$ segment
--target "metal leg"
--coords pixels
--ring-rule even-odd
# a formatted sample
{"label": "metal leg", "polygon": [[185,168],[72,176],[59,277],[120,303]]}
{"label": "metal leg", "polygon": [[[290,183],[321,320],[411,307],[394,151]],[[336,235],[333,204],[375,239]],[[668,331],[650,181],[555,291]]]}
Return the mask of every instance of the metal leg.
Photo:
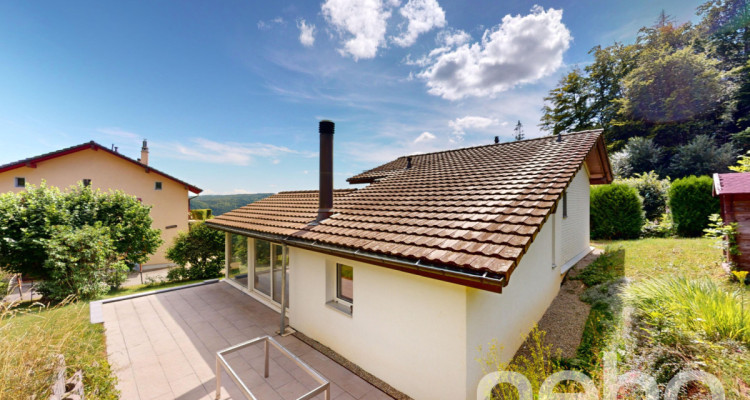
{"label": "metal leg", "polygon": [[269,344],[267,338],[264,342],[265,356],[265,373],[264,377],[267,378],[269,377]]}
{"label": "metal leg", "polygon": [[221,396],[221,365],[219,360],[217,356],[216,363],[216,394],[215,399],[219,400]]}
{"label": "metal leg", "polygon": [[330,383],[328,383],[326,388],[325,391],[325,396],[324,394],[325,400],[330,400]]}

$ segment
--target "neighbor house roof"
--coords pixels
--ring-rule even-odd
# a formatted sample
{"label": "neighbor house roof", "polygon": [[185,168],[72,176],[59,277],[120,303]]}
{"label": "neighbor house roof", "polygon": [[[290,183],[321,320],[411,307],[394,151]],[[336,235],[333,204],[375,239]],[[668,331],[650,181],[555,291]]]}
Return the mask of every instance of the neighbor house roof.
{"label": "neighbor house roof", "polygon": [[174,177],[151,167],[141,163],[120,153],[107,148],[93,141],[89,142],[48,153],[13,162],[0,166],[0,173],[23,167],[27,167],[36,168],[37,164],[42,162],[89,149],[99,151],[104,151],[134,164],[144,169],[145,172],[155,173],[183,185],[190,191],[197,194],[201,193],[202,189]]}
{"label": "neighbor house roof", "polygon": [[[277,235],[283,242],[325,252],[382,261],[381,265],[392,266],[401,263],[414,263],[422,275],[439,275],[441,271],[453,278],[444,280],[459,281],[462,276],[473,276],[505,284],[577,172],[586,164],[591,183],[608,183],[613,179],[600,129],[562,135],[560,141],[552,136],[534,139],[411,156],[411,168],[407,168],[406,156],[350,178],[352,183],[371,183],[367,187],[354,191],[336,191],[333,215],[316,225],[309,225],[316,217],[317,192],[283,192],[206,222],[217,228],[248,234],[259,233]],[[468,285],[486,288],[482,284]]]}
{"label": "neighbor house roof", "polygon": [[744,173],[733,173],[715,174],[713,175],[714,183],[714,188],[713,190],[715,195],[738,194],[750,194],[750,172],[746,172]]}

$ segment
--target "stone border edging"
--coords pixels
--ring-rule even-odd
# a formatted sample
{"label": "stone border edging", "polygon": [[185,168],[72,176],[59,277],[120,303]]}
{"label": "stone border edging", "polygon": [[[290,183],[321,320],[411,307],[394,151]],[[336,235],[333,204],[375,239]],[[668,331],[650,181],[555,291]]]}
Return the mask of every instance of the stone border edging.
{"label": "stone border edging", "polygon": [[102,307],[104,304],[116,302],[168,292],[211,284],[218,283],[221,279],[210,279],[202,282],[162,289],[155,290],[118,297],[90,302],[90,323],[95,324],[104,322]]}

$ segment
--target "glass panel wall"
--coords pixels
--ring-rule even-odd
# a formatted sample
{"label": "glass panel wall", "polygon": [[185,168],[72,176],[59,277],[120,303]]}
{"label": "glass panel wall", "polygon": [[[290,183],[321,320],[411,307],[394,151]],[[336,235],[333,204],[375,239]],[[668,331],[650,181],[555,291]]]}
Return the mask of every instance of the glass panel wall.
{"label": "glass panel wall", "polygon": [[229,237],[231,242],[230,249],[230,261],[228,274],[229,278],[247,288],[248,280],[248,238],[240,235],[230,234]]}
{"label": "glass panel wall", "polygon": [[272,284],[271,279],[271,247],[270,242],[263,240],[255,239],[255,244],[254,281],[254,289],[270,297]]}
{"label": "glass panel wall", "polygon": [[[283,254],[283,247],[275,243],[272,247],[273,257],[273,300],[280,304],[281,302],[281,295],[282,291],[281,287],[282,283],[282,273],[284,265]],[[286,284],[284,292],[285,296],[285,303],[288,307],[289,289],[289,272],[287,268]],[[288,265],[288,254],[287,256],[286,265]]]}

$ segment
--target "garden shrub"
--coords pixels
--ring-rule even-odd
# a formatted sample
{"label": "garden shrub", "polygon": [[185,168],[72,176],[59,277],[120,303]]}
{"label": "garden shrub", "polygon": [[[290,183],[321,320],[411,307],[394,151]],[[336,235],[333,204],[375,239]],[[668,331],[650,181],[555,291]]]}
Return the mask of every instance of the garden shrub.
{"label": "garden shrub", "polygon": [[168,279],[172,281],[180,280],[205,279],[219,277],[225,261],[225,236],[223,232],[211,228],[202,223],[196,223],[189,232],[182,232],[176,237],[173,245],[167,251],[167,258],[176,263],[178,267],[168,271]]}
{"label": "garden shrub", "polygon": [[107,229],[112,241],[112,245],[118,259],[122,259],[130,263],[144,263],[158,248],[162,242],[159,230],[151,227],[150,207],[143,204],[136,198],[119,191],[102,192],[80,184],[64,192],[43,183],[39,186],[28,185],[25,191],[18,193],[11,192],[0,195],[0,236],[6,240],[0,240],[0,263],[8,272],[25,274],[41,280],[50,279],[47,269],[48,248],[47,243],[52,238],[56,226],[66,226],[78,228],[100,224]]}
{"label": "garden shrub", "polygon": [[644,219],[641,200],[636,190],[628,185],[620,184],[593,186],[591,192],[591,207],[590,211],[591,237],[595,239],[631,239],[639,237],[644,223]]}
{"label": "garden shrub", "polygon": [[675,180],[672,184],[669,191],[669,204],[672,214],[677,234],[684,237],[697,237],[702,235],[705,228],[707,228],[709,223],[709,216],[719,212],[719,199],[712,196],[713,180],[710,176],[690,176],[682,179]]}
{"label": "garden shrub", "polygon": [[671,213],[665,213],[656,221],[647,221],[642,230],[642,236],[645,238],[665,238],[675,236],[675,228]]}
{"label": "garden shrub", "polygon": [[641,197],[646,219],[650,221],[656,220],[666,212],[668,197],[668,192],[670,184],[668,179],[659,179],[658,174],[654,171],[637,174],[633,177],[616,181],[615,183],[623,183],[636,189]]}
{"label": "garden shrub", "polygon": [[105,294],[109,291],[112,280],[120,282],[125,278],[127,267],[123,261],[116,260],[116,252],[111,238],[107,229],[98,224],[97,226],[86,226],[76,229],[65,226],[58,226],[53,229],[52,237],[46,243],[48,257],[44,264],[49,278],[39,284],[38,290],[45,298],[57,301],[61,301],[71,295],[83,300],[89,300]]}
{"label": "garden shrub", "polygon": [[199,221],[207,220],[213,218],[212,211],[211,209],[192,209],[191,211],[190,209],[191,217],[189,217],[193,220],[201,220]]}

